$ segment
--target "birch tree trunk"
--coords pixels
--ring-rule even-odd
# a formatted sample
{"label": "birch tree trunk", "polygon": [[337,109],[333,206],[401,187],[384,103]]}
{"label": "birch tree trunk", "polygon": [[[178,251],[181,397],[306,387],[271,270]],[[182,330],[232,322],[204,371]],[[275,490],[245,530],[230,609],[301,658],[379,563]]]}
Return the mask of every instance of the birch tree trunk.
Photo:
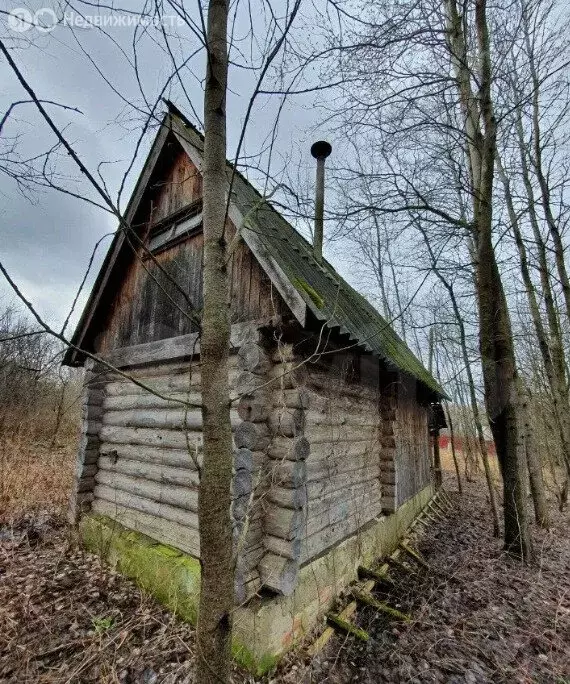
{"label": "birch tree trunk", "polygon": [[204,302],[201,339],[202,408],[204,449],[198,504],[201,562],[201,588],[197,634],[197,681],[201,684],[223,684],[229,681],[231,652],[232,614],[234,603],[234,588],[232,556],[231,491],[233,453],[230,414],[228,368],[230,334],[229,295],[225,227],[226,191],[226,97],[228,62],[227,57],[227,28],[228,0],[209,0],[207,21],[207,65],[204,101],[203,214],[204,250]]}
{"label": "birch tree trunk", "polygon": [[537,69],[532,35],[531,20],[527,8],[522,15],[522,25],[532,85],[532,128],[533,136],[532,141],[533,154],[531,158],[534,171],[539,183],[541,201],[545,219],[554,244],[554,256],[569,321],[570,321],[570,281],[565,259],[565,250],[558,222],[555,218],[551,200],[551,190],[543,160],[543,139],[541,127],[541,121],[543,114],[540,110],[540,100],[542,89],[542,81]]}
{"label": "birch tree trunk", "polygon": [[[549,334],[543,333],[544,343],[541,343],[540,326],[544,330],[539,310],[529,301],[531,313],[539,341],[539,345],[552,394],[554,410],[561,442],[563,457],[568,478],[570,474],[570,397],[568,384],[566,380],[566,369],[563,337],[552,287],[546,245],[541,233],[527,157],[522,120],[520,110],[516,115],[515,129],[516,129],[523,183],[528,201],[528,212],[538,256],[538,268],[542,290],[544,305],[546,311]],[[512,203],[510,189],[507,184],[506,189],[507,204]],[[515,235],[520,254],[519,241]],[[525,282],[527,293],[530,291]],[[512,214],[510,206],[508,213]],[[513,221],[511,216],[511,224],[515,225]],[[520,270],[524,278],[524,271]],[[549,352],[545,356],[545,349]]]}

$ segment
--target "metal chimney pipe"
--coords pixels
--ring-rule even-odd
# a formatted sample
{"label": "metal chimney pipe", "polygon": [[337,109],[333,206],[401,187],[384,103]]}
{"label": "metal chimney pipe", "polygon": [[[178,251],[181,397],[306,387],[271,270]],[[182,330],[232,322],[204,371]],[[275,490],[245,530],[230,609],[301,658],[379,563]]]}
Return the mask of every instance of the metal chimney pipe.
{"label": "metal chimney pipe", "polygon": [[317,160],[316,179],[315,208],[314,238],[313,243],[313,250],[315,258],[319,263],[322,262],[323,236],[324,203],[325,181],[325,159],[331,154],[332,148],[328,142],[324,141],[317,141],[311,147],[311,154]]}

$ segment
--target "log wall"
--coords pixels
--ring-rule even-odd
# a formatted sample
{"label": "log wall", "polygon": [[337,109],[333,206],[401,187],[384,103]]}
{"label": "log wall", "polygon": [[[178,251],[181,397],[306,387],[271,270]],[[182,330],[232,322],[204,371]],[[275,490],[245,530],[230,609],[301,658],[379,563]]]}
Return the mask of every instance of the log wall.
{"label": "log wall", "polygon": [[[234,440],[233,518],[236,559],[236,600],[243,603],[263,587],[288,596],[296,589],[299,569],[384,513],[390,513],[429,482],[429,450],[426,411],[398,382],[361,382],[332,367],[309,363],[288,344],[277,344],[255,324],[232,327],[233,352],[230,358],[231,416]],[[199,356],[191,363],[183,349],[170,345],[180,360],[149,362],[149,355],[162,360],[164,350],[153,343],[113,352],[135,379],[151,388],[153,393],[116,374],[88,372],[84,403],[84,433],[78,463],[75,511],[90,504],[94,512],[109,516],[130,528],[200,557],[198,521],[199,470],[202,458],[201,378]]]}
{"label": "log wall", "polygon": [[271,441],[268,450],[270,475],[266,497],[264,524],[266,554],[260,567],[263,585],[285,594],[293,592],[299,568],[355,533],[379,516],[395,512],[399,506],[429,484],[429,443],[427,429],[427,408],[418,402],[414,384],[395,373],[388,373],[367,357],[365,378],[358,374],[358,359],[338,358],[326,363],[307,363],[289,347],[285,346],[274,352],[270,376],[281,384],[273,392],[273,407],[268,420]]}
{"label": "log wall", "polygon": [[271,441],[268,450],[268,480],[264,510],[264,540],[266,552],[260,565],[261,580],[266,587],[287,595],[293,593],[300,567],[353,534],[382,512],[381,479],[381,437],[382,423],[379,407],[379,395],[373,383],[350,382],[336,364],[314,366],[287,345],[280,345],[273,353],[273,364],[269,373],[275,384],[268,424]]}
{"label": "log wall", "polygon": [[351,381],[331,372],[325,373],[309,366],[305,388],[307,400],[305,435],[310,445],[310,454],[306,461],[307,473],[307,496],[308,502],[303,542],[301,546],[301,564],[309,561],[345,538],[354,534],[363,526],[382,512],[381,430],[382,425],[379,407],[380,393],[364,383]]}
{"label": "log wall", "polygon": [[417,401],[415,384],[410,381],[402,381],[399,388],[395,422],[394,426],[395,450],[395,471],[397,476],[396,505],[400,506],[405,502],[430,483],[431,476],[430,469],[430,441],[428,426],[429,411],[427,406]]}
{"label": "log wall", "polygon": [[273,352],[270,368],[267,375],[270,382],[269,413],[267,422],[271,440],[267,450],[268,458],[266,464],[266,486],[264,494],[264,544],[265,552],[260,564],[260,575],[264,586],[285,595],[292,594],[296,586],[300,564],[301,546],[305,533],[307,506],[306,460],[309,454],[309,443],[304,435],[307,395],[303,388],[305,368],[300,365],[290,345],[279,345]]}
{"label": "log wall", "polygon": [[260,333],[253,333],[243,339],[237,355],[237,364],[239,371],[235,384],[236,406],[238,422],[234,430],[234,441],[237,449],[235,459],[236,476],[234,483],[233,515],[235,544],[238,549],[235,576],[236,600],[242,602],[260,590],[263,579],[261,575],[260,562],[265,554],[264,537],[265,496],[267,490],[266,467],[266,453],[270,440],[268,424],[270,388],[268,373],[271,365],[267,350],[267,341]]}
{"label": "log wall", "polygon": [[[202,460],[202,430],[199,361],[164,363],[129,369],[130,375],[162,395],[158,396],[115,374],[87,371],[84,398],[82,441],[78,456],[76,485],[72,505],[74,519],[87,508],[115,519],[125,526],[199,557],[198,505],[199,471]],[[262,555],[262,526],[259,511],[248,506],[263,455],[247,448],[237,448],[235,452],[235,472],[233,485],[235,537],[239,571],[236,575],[236,596],[242,600],[260,588],[257,566]],[[230,380],[234,405],[231,412],[232,425],[237,434],[243,421],[239,414],[236,388],[243,366],[237,353],[230,357]]]}
{"label": "log wall", "polygon": [[398,379],[396,374],[388,375],[382,385],[383,389],[380,401],[381,433],[380,438],[381,442],[380,463],[382,490],[382,509],[384,513],[391,514],[396,512],[398,505],[397,493],[399,472],[397,468],[396,449],[396,429],[398,398]]}
{"label": "log wall", "polygon": [[103,410],[102,406],[104,395],[104,384],[93,370],[94,363],[90,360],[86,360],[85,367],[84,383],[82,395],[82,417],[81,432],[76,464],[75,481],[70,503],[69,516],[70,522],[76,523],[82,512],[89,509],[94,497],[95,476],[97,472],[97,462],[99,457],[100,441],[99,435]]}
{"label": "log wall", "polygon": [[[199,543],[197,510],[198,494],[198,468],[201,462],[202,440],[199,362],[151,365],[129,371],[132,376],[163,396],[157,396],[124,378],[107,374],[102,405],[98,467],[95,479],[93,510],[117,520],[125,526],[199,557]],[[237,370],[234,357],[231,372],[235,379]]]}

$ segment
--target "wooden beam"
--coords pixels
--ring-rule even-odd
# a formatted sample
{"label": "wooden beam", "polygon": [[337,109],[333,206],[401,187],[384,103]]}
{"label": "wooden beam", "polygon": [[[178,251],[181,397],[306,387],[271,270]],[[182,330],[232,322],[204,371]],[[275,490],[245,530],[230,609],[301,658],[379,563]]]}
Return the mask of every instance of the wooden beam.
{"label": "wooden beam", "polygon": [[[164,361],[171,361],[184,358],[191,358],[200,354],[199,333],[191,333],[185,335],[119,348],[102,355],[100,357],[117,368],[142,365]],[[231,328],[231,338],[230,343],[232,348],[239,349],[246,339],[250,340],[258,328],[268,323],[268,321],[259,320],[233,324]]]}
{"label": "wooden beam", "polygon": [[399,546],[404,552],[421,566],[429,571],[430,567],[429,564],[425,561],[421,555],[413,549],[404,541],[402,541]]}
{"label": "wooden beam", "polygon": [[338,615],[331,613],[327,613],[326,618],[328,623],[334,628],[339,630],[344,633],[349,634],[365,642],[369,640],[369,635],[366,631],[356,627],[351,623],[345,620]]}
{"label": "wooden beam", "polygon": [[376,582],[389,584],[390,585],[394,585],[394,581],[389,572],[388,564],[386,562],[379,570],[375,570],[364,566],[358,566],[358,574],[363,577],[366,577],[372,579]]}
{"label": "wooden beam", "polygon": [[447,516],[447,515],[449,511],[449,507],[446,509],[445,505],[437,498],[435,499],[434,500],[435,504],[434,504],[437,508],[442,514],[442,515]]}
{"label": "wooden beam", "polygon": [[[360,566],[358,570],[359,575],[372,577],[354,591],[360,594],[360,598],[365,597],[361,602],[366,603],[377,581],[384,582],[393,582],[388,573],[390,567],[388,561],[376,570]],[[323,632],[308,650],[310,656],[313,656],[320,652],[334,633],[333,627],[327,626]],[[336,617],[340,618],[343,625],[351,623],[347,622],[357,609],[358,605],[357,599],[355,597]],[[405,550],[400,546],[390,555],[390,562],[399,561],[400,552]],[[407,545],[404,540],[403,544],[418,558],[413,558],[418,562],[419,557],[422,565],[429,567],[426,562]],[[428,508],[425,506],[412,523],[410,529],[421,520],[422,514]],[[383,612],[388,612],[384,609],[387,608],[389,612],[395,610],[383,603],[382,608]],[[329,614],[331,618],[327,615],[327,620],[331,625],[334,618],[333,614]],[[405,619],[409,620],[409,617],[402,613]],[[335,628],[341,629],[343,628],[335,624]],[[374,596],[370,598],[375,602]],[[439,491],[435,498],[439,496]]]}
{"label": "wooden beam", "polygon": [[405,622],[409,622],[411,619],[410,615],[404,613],[394,608],[383,602],[379,601],[374,597],[370,593],[356,590],[353,590],[352,594],[356,601],[365,605],[370,606],[379,611],[384,613],[393,619],[399,620]]}

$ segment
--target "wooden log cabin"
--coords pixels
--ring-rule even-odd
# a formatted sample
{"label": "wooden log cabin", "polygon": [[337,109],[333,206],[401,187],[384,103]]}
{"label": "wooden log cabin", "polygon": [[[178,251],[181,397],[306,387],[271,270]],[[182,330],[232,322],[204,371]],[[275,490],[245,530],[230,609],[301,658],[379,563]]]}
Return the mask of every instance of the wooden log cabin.
{"label": "wooden log cabin", "polygon": [[[257,664],[283,652],[315,623],[342,589],[355,578],[358,565],[385,552],[431,495],[429,412],[444,394],[439,385],[371,304],[347,284],[327,261],[315,259],[312,246],[228,163],[230,263],[232,335],[231,348],[231,415],[235,448],[232,513],[236,544],[236,629],[244,649]],[[200,387],[199,329],[202,304],[202,265],[201,182],[202,136],[173,105],[168,107],[127,209],[94,286],[64,362],[86,368],[82,436],[72,508],[73,518],[119,538],[139,539],[146,550],[170,548],[164,562],[173,557],[200,559],[197,506],[202,441]],[[124,545],[111,559],[153,591],[160,574],[140,578],[142,564],[121,561]]]}

